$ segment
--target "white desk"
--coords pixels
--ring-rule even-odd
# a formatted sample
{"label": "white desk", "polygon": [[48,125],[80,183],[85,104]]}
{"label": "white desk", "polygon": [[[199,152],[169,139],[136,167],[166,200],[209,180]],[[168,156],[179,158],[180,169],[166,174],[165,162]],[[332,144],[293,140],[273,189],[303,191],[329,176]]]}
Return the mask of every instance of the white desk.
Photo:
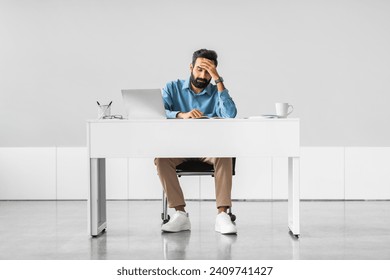
{"label": "white desk", "polygon": [[299,183],[300,127],[299,119],[168,119],[166,120],[92,120],[87,122],[87,139],[89,162],[89,179],[88,214],[89,218],[88,225],[90,235],[97,237],[106,227],[105,162],[105,158],[150,157],[283,157],[288,157],[288,226],[291,232],[296,236],[300,235],[299,216]]}

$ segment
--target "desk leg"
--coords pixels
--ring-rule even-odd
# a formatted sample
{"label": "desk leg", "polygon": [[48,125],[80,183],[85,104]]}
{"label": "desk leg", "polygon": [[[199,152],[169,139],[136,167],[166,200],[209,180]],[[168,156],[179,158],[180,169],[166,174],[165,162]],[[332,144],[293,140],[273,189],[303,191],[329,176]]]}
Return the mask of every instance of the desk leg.
{"label": "desk leg", "polygon": [[106,219],[106,185],[105,174],[105,158],[90,158],[90,183],[88,201],[88,207],[89,219],[88,223],[90,236],[96,236],[105,229],[107,224]]}
{"label": "desk leg", "polygon": [[299,157],[289,157],[288,160],[288,221],[289,229],[295,237],[299,237],[300,231],[300,217],[299,213],[300,193],[300,182]]}

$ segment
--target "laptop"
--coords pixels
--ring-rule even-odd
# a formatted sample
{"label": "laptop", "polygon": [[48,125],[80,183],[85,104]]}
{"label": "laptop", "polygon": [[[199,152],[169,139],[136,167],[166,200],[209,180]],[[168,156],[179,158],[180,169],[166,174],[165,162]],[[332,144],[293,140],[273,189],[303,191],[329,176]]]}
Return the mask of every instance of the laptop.
{"label": "laptop", "polygon": [[125,111],[127,115],[128,119],[166,119],[166,115],[163,101],[161,89],[125,89],[121,91],[125,107]]}

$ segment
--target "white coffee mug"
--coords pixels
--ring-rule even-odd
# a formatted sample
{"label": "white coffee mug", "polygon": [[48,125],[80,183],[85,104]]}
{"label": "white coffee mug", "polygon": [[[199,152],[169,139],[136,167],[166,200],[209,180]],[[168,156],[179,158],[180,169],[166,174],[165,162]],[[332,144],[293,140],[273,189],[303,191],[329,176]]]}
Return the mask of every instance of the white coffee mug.
{"label": "white coffee mug", "polygon": [[[276,111],[276,115],[281,118],[285,118],[290,114],[292,113],[294,109],[293,106],[287,103],[275,103]],[[289,112],[289,108],[291,108],[291,109]]]}

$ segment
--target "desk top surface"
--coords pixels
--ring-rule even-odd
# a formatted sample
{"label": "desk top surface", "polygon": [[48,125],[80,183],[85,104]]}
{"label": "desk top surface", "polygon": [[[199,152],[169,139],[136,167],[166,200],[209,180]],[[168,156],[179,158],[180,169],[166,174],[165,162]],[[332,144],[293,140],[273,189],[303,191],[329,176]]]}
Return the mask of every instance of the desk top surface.
{"label": "desk top surface", "polygon": [[211,118],[209,119],[130,119],[132,120],[126,119],[100,119],[102,120],[97,119],[87,120],[87,123],[116,123],[139,122],[298,122],[301,120],[298,118],[228,118],[224,119],[220,118]]}

